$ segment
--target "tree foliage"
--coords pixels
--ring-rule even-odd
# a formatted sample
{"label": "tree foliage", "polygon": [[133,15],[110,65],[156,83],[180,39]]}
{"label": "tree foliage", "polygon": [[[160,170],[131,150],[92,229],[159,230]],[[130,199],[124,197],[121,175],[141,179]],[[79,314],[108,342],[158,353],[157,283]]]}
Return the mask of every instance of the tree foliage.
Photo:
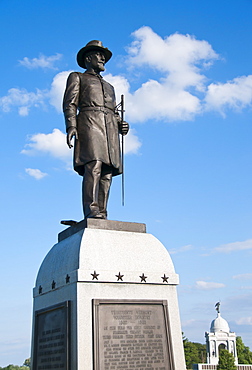
{"label": "tree foliage", "polygon": [[24,361],[23,366],[25,366],[29,368],[31,367],[31,358],[28,358]]}
{"label": "tree foliage", "polygon": [[237,368],[235,364],[235,360],[233,354],[229,352],[229,351],[225,349],[221,349],[219,355],[219,362],[217,366],[217,370],[236,370]]}
{"label": "tree foliage", "polygon": [[29,358],[25,360],[22,366],[15,365],[11,364],[5,367],[0,367],[0,370],[29,370],[30,366],[30,358]]}
{"label": "tree foliage", "polygon": [[252,353],[249,348],[250,347],[245,346],[240,336],[237,336],[236,341],[237,354],[238,358],[238,363],[241,364],[252,364]]}
{"label": "tree foliage", "polygon": [[200,343],[190,342],[184,335],[183,337],[183,343],[184,347],[185,359],[187,369],[192,369],[193,364],[196,363],[205,363],[206,361],[206,345]]}
{"label": "tree foliage", "polygon": [[11,364],[7,366],[2,368],[1,366],[0,369],[1,370],[27,370],[27,366],[20,366]]}

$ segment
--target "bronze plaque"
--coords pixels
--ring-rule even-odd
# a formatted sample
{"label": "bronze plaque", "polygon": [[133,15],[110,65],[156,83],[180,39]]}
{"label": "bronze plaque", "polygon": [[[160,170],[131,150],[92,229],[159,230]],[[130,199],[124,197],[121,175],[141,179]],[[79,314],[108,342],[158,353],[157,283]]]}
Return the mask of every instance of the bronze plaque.
{"label": "bronze plaque", "polygon": [[41,310],[35,312],[35,331],[34,338],[33,361],[33,370],[44,370],[55,369],[68,370],[69,368],[69,319],[69,306],[70,302],[67,301],[60,304]]}
{"label": "bronze plaque", "polygon": [[167,301],[147,300],[97,300],[93,300],[94,324],[94,370],[118,370],[122,369],[129,370],[133,369],[144,370],[174,370],[174,365],[169,324],[167,305]]}

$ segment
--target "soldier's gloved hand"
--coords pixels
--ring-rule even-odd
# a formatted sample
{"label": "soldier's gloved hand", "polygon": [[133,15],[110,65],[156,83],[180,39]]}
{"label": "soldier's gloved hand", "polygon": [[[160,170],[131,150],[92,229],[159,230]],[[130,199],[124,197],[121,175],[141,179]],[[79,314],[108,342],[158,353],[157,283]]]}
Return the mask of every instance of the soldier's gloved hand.
{"label": "soldier's gloved hand", "polygon": [[69,127],[67,131],[67,145],[68,145],[70,149],[74,146],[71,143],[72,138],[75,136],[76,139],[78,139],[78,133],[76,127]]}
{"label": "soldier's gloved hand", "polygon": [[124,135],[123,136],[127,134],[129,130],[129,125],[126,121],[123,121],[119,122],[119,130],[120,134]]}

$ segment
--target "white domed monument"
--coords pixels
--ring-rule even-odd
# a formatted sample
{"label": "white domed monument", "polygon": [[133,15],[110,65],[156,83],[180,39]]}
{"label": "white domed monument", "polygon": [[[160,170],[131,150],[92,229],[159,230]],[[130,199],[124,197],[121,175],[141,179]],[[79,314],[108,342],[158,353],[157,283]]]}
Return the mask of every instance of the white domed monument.
{"label": "white domed monument", "polygon": [[235,364],[238,365],[238,360],[236,348],[236,334],[233,332],[231,332],[227,321],[221,317],[219,306],[220,307],[219,301],[216,305],[217,317],[211,322],[210,331],[205,333],[207,350],[207,363],[213,365],[217,365],[219,360],[219,353],[221,349],[227,349],[231,353],[232,353],[235,359]]}
{"label": "white domed monument", "polygon": [[228,350],[234,357],[235,365],[237,366],[237,370],[252,370],[252,365],[242,364],[238,364],[238,358],[236,346],[236,333],[231,331],[228,322],[220,315],[220,302],[217,302],[215,306],[217,312],[217,316],[211,323],[209,332],[205,332],[206,344],[207,360],[207,364],[193,364],[193,370],[216,370],[219,360],[220,350],[224,349]]}

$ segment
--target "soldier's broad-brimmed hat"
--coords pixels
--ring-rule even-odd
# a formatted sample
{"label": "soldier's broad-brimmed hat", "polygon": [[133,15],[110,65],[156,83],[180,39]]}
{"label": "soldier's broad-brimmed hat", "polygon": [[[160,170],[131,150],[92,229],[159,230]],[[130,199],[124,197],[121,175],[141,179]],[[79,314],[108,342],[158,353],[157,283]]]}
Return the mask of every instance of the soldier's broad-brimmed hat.
{"label": "soldier's broad-brimmed hat", "polygon": [[77,55],[77,62],[80,67],[85,68],[86,68],[84,58],[87,53],[91,51],[101,51],[104,53],[105,57],[105,62],[106,64],[111,57],[112,56],[112,52],[107,48],[103,47],[103,45],[101,41],[97,40],[93,40],[86,44],[86,46],[79,50],[78,54]]}

